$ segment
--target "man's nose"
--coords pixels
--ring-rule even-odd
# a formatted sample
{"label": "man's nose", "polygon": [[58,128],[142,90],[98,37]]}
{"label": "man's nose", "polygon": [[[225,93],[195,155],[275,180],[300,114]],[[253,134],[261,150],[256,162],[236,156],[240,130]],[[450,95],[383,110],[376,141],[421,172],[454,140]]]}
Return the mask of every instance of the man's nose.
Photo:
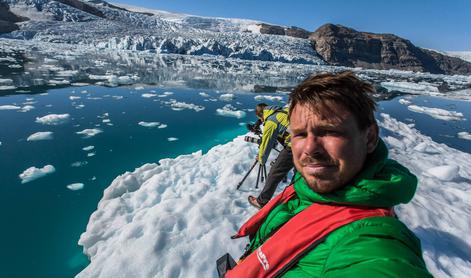
{"label": "man's nose", "polygon": [[322,145],[322,138],[312,133],[309,133],[307,137],[304,145],[304,149],[303,151],[307,154],[312,155],[316,153],[322,153],[323,148]]}

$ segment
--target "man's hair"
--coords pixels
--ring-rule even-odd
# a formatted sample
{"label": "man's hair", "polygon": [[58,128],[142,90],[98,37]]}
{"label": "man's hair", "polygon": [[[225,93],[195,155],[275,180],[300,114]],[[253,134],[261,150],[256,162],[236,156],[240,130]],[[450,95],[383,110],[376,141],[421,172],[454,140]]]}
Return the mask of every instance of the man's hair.
{"label": "man's hair", "polygon": [[372,85],[359,79],[351,71],[347,71],[339,73],[325,73],[311,76],[306,79],[295,88],[290,94],[290,101],[289,118],[293,110],[296,105],[308,105],[315,111],[319,111],[323,109],[335,113],[331,106],[333,104],[341,104],[353,114],[360,129],[363,130],[376,123],[374,112],[376,108],[376,104],[369,94],[375,92]]}
{"label": "man's hair", "polygon": [[268,105],[264,103],[260,103],[256,105],[255,112],[256,115],[261,118],[263,117],[263,111]]}

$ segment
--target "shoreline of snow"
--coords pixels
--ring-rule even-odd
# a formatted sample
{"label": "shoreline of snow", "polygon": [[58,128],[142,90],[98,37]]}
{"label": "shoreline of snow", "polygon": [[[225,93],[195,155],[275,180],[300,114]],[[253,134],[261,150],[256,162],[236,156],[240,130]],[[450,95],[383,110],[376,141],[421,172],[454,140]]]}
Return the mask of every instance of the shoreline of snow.
{"label": "shoreline of snow", "polygon": [[[158,164],[148,164],[117,177],[105,191],[96,211],[92,214],[86,230],[81,236],[79,242],[92,262],[76,277],[125,277],[132,275],[144,277],[216,277],[215,262],[217,258],[227,252],[236,258],[240,255],[246,243],[245,239],[231,240],[230,236],[235,233],[239,226],[256,211],[246,201],[248,194],[256,194],[260,189],[254,190],[256,168],[238,191],[235,187],[250,167],[257,152],[256,145],[245,142],[241,136],[226,144],[215,146],[205,154],[201,152],[160,160]],[[400,122],[386,114],[382,114],[381,124],[383,137],[390,150],[390,157],[405,165],[419,178],[419,186],[416,195],[411,203],[395,208],[400,218],[421,239],[425,260],[429,270],[436,277],[465,277],[471,270],[471,237],[468,233],[471,227],[471,201],[469,184],[471,180],[471,155],[435,142],[429,137],[423,135],[411,125]]]}

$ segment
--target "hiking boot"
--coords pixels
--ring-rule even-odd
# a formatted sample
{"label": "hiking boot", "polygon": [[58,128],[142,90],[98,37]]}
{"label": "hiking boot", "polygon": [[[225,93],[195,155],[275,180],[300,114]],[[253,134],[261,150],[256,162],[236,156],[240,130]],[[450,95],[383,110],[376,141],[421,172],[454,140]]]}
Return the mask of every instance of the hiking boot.
{"label": "hiking boot", "polygon": [[260,209],[264,206],[258,203],[260,202],[258,202],[256,197],[252,196],[249,196],[248,199],[248,201],[250,204],[258,209]]}

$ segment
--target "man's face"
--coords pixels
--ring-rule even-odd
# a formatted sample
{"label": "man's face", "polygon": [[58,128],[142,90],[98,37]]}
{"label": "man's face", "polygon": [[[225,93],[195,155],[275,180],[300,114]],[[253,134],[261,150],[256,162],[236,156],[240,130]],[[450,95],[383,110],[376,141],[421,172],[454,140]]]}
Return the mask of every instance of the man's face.
{"label": "man's face", "polygon": [[317,193],[329,193],[346,185],[362,168],[368,153],[372,152],[376,146],[378,130],[377,125],[373,125],[363,131],[359,129],[355,117],[342,104],[329,103],[330,109],[322,109],[314,111],[309,105],[295,105],[290,118],[291,140],[294,164],[311,188]]}

